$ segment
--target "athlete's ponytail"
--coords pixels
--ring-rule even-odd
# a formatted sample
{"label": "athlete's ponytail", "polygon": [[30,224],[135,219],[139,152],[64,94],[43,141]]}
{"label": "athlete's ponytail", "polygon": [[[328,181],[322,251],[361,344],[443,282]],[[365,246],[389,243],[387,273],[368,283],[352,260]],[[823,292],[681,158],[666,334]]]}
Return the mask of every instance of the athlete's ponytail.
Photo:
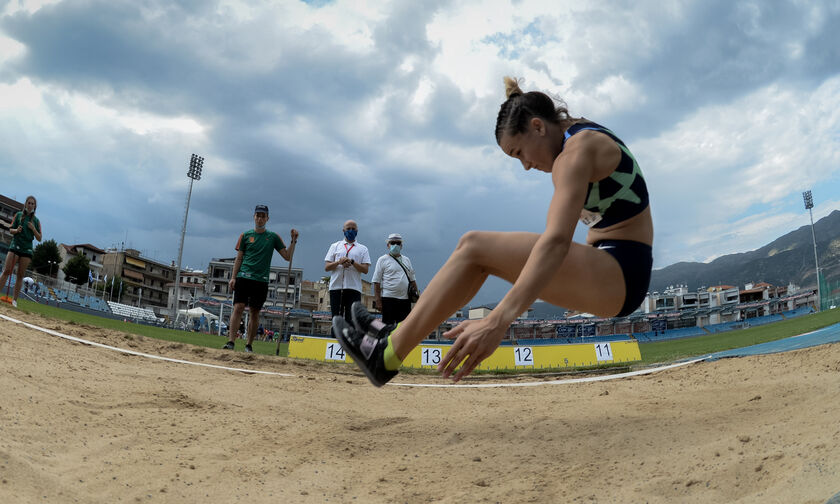
{"label": "athlete's ponytail", "polygon": [[551,123],[558,124],[563,120],[572,119],[569,114],[566,105],[559,99],[556,107],[554,100],[546,94],[539,91],[523,92],[519,86],[519,81],[511,77],[504,77],[505,91],[507,99],[501,106],[497,118],[495,134],[498,143],[504,133],[512,135],[525,132],[527,128],[527,122],[533,117],[537,117]]}

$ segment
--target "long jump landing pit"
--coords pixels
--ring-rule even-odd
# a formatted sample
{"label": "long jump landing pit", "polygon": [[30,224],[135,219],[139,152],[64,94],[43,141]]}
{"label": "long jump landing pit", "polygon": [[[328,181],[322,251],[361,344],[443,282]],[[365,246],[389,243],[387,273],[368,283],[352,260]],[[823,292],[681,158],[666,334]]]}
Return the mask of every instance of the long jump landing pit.
{"label": "long jump landing pit", "polygon": [[[619,380],[542,387],[482,388],[371,387],[362,375],[348,367],[192,347],[55,321],[0,306],[0,314],[71,336],[168,358],[293,375],[246,374],[135,356],[65,340],[19,324],[0,320],[0,502],[657,502],[744,502],[827,503],[840,489],[840,345],[833,344],[776,354],[717,360]],[[439,378],[412,375],[401,382],[447,383]]]}

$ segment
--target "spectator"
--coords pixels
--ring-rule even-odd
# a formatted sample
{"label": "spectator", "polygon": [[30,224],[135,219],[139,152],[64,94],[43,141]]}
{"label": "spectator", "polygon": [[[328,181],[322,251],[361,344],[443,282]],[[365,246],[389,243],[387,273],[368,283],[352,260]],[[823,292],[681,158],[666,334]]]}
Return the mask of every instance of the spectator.
{"label": "spectator", "polygon": [[406,318],[411,310],[411,304],[408,293],[410,287],[417,288],[415,273],[409,258],[402,253],[403,240],[401,234],[391,233],[386,240],[387,253],[378,258],[372,280],[373,284],[375,301],[382,314],[382,322],[386,324],[397,324]]}
{"label": "spectator", "polygon": [[40,220],[34,215],[37,208],[37,199],[31,195],[26,198],[23,210],[15,214],[9,231],[13,236],[0,279],[0,289],[4,288],[8,279],[14,272],[14,266],[17,262],[17,270],[13,296],[12,305],[16,307],[25,272],[31,261],[33,254],[32,242],[35,238],[40,242],[42,238],[42,230]]}
{"label": "spectator", "polygon": [[291,243],[287,249],[279,235],[266,229],[266,224],[269,219],[269,211],[267,205],[257,205],[254,214],[255,228],[240,235],[236,247],[237,253],[229,286],[234,293],[234,306],[232,314],[228,341],[223,348],[234,350],[236,337],[232,329],[242,324],[242,314],[247,303],[250,313],[245,350],[248,354],[253,352],[252,345],[259,323],[259,313],[267,297],[270,268],[273,251],[277,250],[280,255],[288,261],[293,254],[298,236],[298,230],[291,229]]}
{"label": "spectator", "polygon": [[367,247],[356,241],[358,227],[355,221],[347,220],[342,228],[345,238],[332,244],[325,257],[325,271],[331,272],[329,289],[331,310],[333,317],[341,315],[349,322],[351,319],[350,308],[353,302],[361,300],[362,286],[361,275],[368,272],[371,261]]}

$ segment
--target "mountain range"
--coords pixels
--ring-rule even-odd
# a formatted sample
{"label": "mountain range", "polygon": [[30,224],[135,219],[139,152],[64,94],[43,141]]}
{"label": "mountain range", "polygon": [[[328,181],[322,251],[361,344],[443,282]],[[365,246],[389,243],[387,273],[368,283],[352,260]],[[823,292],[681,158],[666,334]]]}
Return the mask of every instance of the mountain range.
{"label": "mountain range", "polygon": [[[766,282],[776,286],[786,286],[791,282],[801,287],[816,287],[814,248],[810,224],[801,227],[756,250],[725,255],[707,263],[695,262],[681,262],[653,271],[649,291],[661,292],[670,286],[685,285],[691,290],[718,285],[730,285],[743,288],[746,283]],[[828,281],[840,281],[840,211],[834,210],[831,214],[817,221],[814,225],[819,263],[824,279]]]}

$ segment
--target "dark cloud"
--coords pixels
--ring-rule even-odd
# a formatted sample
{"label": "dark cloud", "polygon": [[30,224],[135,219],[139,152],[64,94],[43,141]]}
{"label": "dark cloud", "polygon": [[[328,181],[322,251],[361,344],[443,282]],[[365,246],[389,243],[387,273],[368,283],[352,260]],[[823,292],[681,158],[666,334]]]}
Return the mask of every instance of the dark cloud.
{"label": "dark cloud", "polygon": [[[649,38],[645,44],[619,48],[606,59],[596,57],[594,62],[580,64],[582,71],[569,85],[579,90],[593,89],[608,75],[624,75],[641,87],[648,101],[638,107],[602,119],[632,132],[629,138],[653,136],[702,106],[730,102],[773,82],[796,81],[812,86],[835,73],[840,66],[840,49],[832,29],[840,20],[840,9],[827,7],[827,3],[771,2],[773,3],[719,1],[686,4],[684,9],[659,9],[654,13],[633,10],[605,15],[594,10],[588,14],[590,23],[609,26],[616,23],[618,15],[624,19],[616,33],[638,29],[635,25],[641,22]],[[577,49],[582,53],[579,61],[591,56],[584,48],[593,41],[584,37]],[[796,43],[802,46],[801,57],[792,56]],[[586,21],[577,26],[586,34]]]}

